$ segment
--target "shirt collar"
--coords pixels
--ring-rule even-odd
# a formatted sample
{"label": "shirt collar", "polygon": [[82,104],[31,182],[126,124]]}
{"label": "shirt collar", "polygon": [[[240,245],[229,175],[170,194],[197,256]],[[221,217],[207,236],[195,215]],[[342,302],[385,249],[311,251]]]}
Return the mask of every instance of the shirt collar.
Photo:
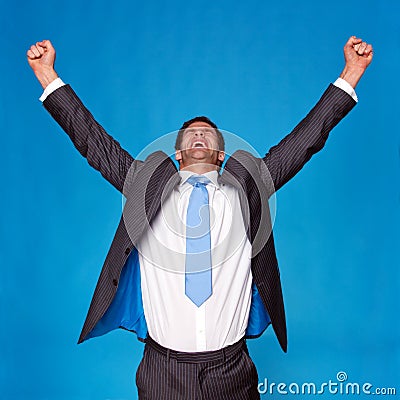
{"label": "shirt collar", "polygon": [[[219,187],[218,178],[219,176],[218,171],[214,170],[201,175],[203,175],[208,178],[214,186]],[[197,175],[194,172],[190,171],[179,171],[179,174],[181,178],[180,186],[181,185],[185,184],[188,179],[193,175]]]}

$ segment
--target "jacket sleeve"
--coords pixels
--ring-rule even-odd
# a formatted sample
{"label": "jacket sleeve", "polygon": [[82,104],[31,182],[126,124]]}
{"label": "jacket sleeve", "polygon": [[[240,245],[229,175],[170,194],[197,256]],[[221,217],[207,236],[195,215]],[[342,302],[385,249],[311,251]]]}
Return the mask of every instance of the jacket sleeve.
{"label": "jacket sleeve", "polygon": [[125,150],[121,146],[118,142],[105,132],[103,128],[94,118],[69,85],[65,85],[56,90],[52,93],[44,100],[43,105],[61,127],[68,135],[76,148],[87,160],[90,165],[101,173],[104,178],[120,191],[123,191],[125,179],[128,172],[132,175],[142,162],[136,160]]}
{"label": "jacket sleeve", "polygon": [[271,177],[263,177],[267,181],[272,178],[275,192],[297,174],[312,156],[323,148],[330,132],[339,122],[356,104],[355,100],[343,90],[331,84],[330,84],[318,102],[302,121],[294,128],[292,132],[285,137],[276,145],[272,147],[262,160],[263,160]]}

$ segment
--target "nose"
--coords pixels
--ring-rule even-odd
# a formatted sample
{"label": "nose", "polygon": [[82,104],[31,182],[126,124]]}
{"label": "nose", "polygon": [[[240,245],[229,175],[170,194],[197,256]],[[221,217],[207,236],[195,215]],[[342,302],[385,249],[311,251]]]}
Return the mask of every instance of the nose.
{"label": "nose", "polygon": [[195,133],[195,137],[204,137],[204,131],[200,129],[198,130],[196,130]]}

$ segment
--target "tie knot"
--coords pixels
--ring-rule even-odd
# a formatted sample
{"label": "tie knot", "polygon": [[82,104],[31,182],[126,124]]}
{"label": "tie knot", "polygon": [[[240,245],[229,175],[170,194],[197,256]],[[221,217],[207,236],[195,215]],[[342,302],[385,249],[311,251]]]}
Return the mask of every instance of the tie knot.
{"label": "tie knot", "polygon": [[193,186],[205,185],[203,186],[205,186],[211,182],[208,178],[203,175],[191,175],[187,180],[187,182]]}

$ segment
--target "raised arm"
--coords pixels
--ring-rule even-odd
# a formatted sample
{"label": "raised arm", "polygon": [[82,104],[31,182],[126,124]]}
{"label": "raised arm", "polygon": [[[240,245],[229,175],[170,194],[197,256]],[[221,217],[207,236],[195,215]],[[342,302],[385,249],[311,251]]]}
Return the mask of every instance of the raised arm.
{"label": "raised arm", "polygon": [[[64,85],[49,94],[43,103],[45,107],[70,138],[76,148],[87,160],[89,164],[97,170],[115,187],[122,192],[127,172],[131,168],[136,169],[142,162],[135,161],[131,155],[121,147],[119,143],[109,135],[105,131],[83,104],[69,85]],[[54,48],[48,39],[31,46],[27,53],[28,62],[44,90],[59,77],[54,68],[56,53]],[[130,174],[135,172],[131,169]]]}
{"label": "raised arm", "polygon": [[[338,123],[354,106],[356,102],[347,92],[334,85],[330,85],[316,105],[298,125],[294,128],[292,132],[282,139],[277,145],[272,147],[263,159],[273,180],[275,190],[277,190],[297,174],[305,164],[312,156],[323,148],[330,132]],[[340,76],[345,82],[338,82],[338,86],[344,85],[354,89],[372,60],[373,54],[372,46],[358,38],[351,36],[344,47],[345,66]]]}

